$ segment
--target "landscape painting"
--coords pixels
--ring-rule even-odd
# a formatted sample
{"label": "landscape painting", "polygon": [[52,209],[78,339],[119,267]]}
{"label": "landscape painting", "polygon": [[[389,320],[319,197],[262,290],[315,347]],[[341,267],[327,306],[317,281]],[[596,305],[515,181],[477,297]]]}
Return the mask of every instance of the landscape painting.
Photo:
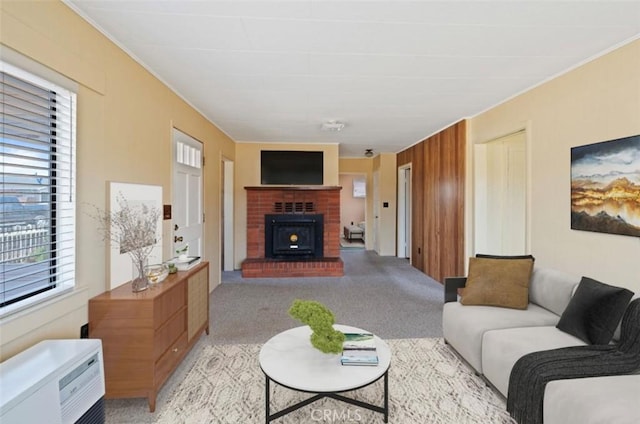
{"label": "landscape painting", "polygon": [[640,237],[640,135],[571,148],[571,225],[572,229]]}

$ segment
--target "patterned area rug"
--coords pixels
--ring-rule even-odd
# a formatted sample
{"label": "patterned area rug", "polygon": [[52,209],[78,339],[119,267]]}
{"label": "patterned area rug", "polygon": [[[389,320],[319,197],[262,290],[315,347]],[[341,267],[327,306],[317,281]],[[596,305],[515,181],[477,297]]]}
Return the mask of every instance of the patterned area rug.
{"label": "patterned area rug", "polygon": [[[401,339],[387,341],[392,351],[392,360],[389,375],[389,422],[398,424],[411,423],[457,423],[496,423],[515,424],[506,412],[504,399],[487,386],[439,339]],[[191,424],[214,423],[260,423],[265,421],[264,376],[258,364],[259,345],[209,345],[204,347],[186,377],[169,396],[169,401],[162,409],[156,422],[163,424],[187,423]],[[383,423],[382,414],[331,399],[325,398],[276,420],[275,424],[324,423]],[[271,387],[271,414],[311,396],[307,394],[296,392],[273,383]],[[383,383],[382,379],[367,387],[346,394],[350,397],[382,406]]]}

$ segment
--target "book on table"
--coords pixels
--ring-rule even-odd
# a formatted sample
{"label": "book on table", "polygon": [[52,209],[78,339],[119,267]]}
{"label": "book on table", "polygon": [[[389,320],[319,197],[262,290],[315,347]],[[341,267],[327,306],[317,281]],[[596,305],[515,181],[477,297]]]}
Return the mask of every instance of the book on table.
{"label": "book on table", "polygon": [[358,365],[373,366],[378,365],[378,357],[373,334],[369,333],[345,333],[345,340],[343,343],[343,352],[341,358],[341,365]]}

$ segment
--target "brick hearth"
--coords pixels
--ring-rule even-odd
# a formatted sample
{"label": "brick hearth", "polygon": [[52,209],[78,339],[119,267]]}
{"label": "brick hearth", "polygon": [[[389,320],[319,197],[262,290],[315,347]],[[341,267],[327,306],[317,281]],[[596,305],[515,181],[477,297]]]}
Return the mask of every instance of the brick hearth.
{"label": "brick hearth", "polygon": [[[340,257],[340,193],[341,187],[314,186],[308,187],[260,187],[244,187],[247,191],[247,257],[242,264],[242,275],[247,278],[262,277],[298,277],[321,276],[344,276],[343,263]],[[308,213],[324,215],[323,247],[324,258],[294,260],[285,260],[265,258],[265,230],[264,215],[277,213]]]}

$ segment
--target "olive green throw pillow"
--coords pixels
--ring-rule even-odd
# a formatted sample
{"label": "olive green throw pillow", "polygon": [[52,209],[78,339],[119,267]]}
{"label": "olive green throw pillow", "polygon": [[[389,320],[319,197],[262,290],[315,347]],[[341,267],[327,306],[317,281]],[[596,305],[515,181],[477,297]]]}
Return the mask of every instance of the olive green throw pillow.
{"label": "olive green throw pillow", "polygon": [[469,270],[466,284],[460,302],[464,305],[476,305],[497,306],[516,309],[527,309],[530,279],[533,267],[533,259],[512,259],[508,260],[488,258],[473,258],[469,259]]}

